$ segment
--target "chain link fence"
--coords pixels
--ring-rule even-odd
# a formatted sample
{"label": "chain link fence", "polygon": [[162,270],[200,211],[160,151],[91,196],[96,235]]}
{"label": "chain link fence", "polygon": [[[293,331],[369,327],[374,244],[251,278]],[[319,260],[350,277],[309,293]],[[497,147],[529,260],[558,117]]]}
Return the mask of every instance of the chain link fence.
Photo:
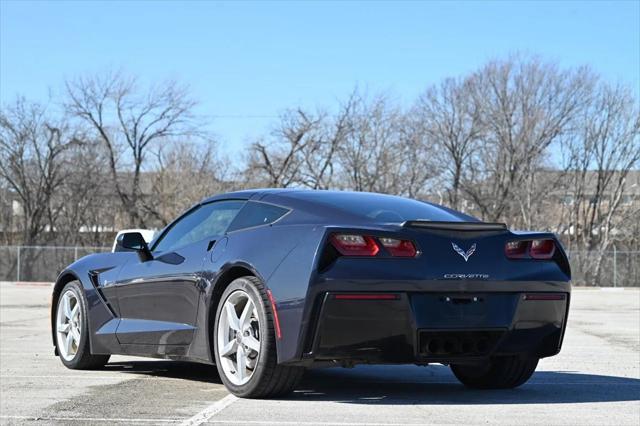
{"label": "chain link fence", "polygon": [[[598,285],[602,287],[640,287],[640,251],[623,251],[613,250],[604,252],[601,261],[600,258],[600,253],[587,251],[572,251],[568,253],[572,272],[572,280],[574,285],[589,286]],[[599,274],[594,278],[597,271],[599,261],[600,261]]]}
{"label": "chain link fence", "polygon": [[[38,246],[0,246],[0,281],[38,281],[53,282],[61,270],[69,264],[87,254],[110,251],[111,247],[84,247]],[[640,287],[640,251],[607,251],[602,258],[598,282],[600,286],[609,287]],[[594,252],[588,252],[574,251],[569,253],[574,285],[593,286],[597,284],[592,276],[600,254]]]}
{"label": "chain link fence", "polygon": [[53,282],[61,270],[74,261],[89,254],[110,251],[111,247],[84,247],[78,246],[74,247],[60,246],[0,246],[0,281],[24,281]]}

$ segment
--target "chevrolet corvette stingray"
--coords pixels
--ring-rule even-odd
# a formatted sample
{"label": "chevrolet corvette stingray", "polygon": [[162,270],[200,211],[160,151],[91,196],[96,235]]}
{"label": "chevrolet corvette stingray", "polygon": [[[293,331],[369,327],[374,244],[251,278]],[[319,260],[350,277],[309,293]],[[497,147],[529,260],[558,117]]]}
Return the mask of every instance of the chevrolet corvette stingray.
{"label": "chevrolet corvette stingray", "polygon": [[51,321],[54,352],[69,369],[86,369],[103,367],[113,353],[216,364],[222,382],[234,395],[260,399],[282,395],[294,390],[306,368],[325,366],[351,367],[357,364],[446,364],[464,385],[474,388],[514,388],[528,381],[540,359],[560,352],[570,300],[570,269],[564,249],[553,234],[545,232],[516,232],[501,223],[488,223],[438,205],[400,197],[371,193],[285,189],[266,189],[235,192],[208,198],[188,210],[156,235],[149,244],[136,232],[120,234],[116,252],[88,255],[63,269],[54,284]]}

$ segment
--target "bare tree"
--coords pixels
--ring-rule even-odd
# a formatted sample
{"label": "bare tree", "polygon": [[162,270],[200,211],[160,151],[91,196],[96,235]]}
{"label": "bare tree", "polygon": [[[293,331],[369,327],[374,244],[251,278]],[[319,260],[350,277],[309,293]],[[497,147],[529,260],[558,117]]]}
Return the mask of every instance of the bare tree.
{"label": "bare tree", "polygon": [[570,200],[566,222],[570,249],[579,250],[588,250],[595,254],[595,258],[582,258],[581,269],[586,272],[585,279],[588,283],[599,283],[605,251],[609,249],[614,240],[616,229],[622,237],[629,223],[637,223],[638,209],[623,208],[624,195],[628,188],[627,179],[630,171],[637,168],[640,163],[640,112],[629,89],[620,86],[612,87],[602,83],[598,88],[591,104],[581,117],[579,132],[564,146],[569,152],[569,158],[567,178],[568,186],[567,196]]}
{"label": "bare tree", "polygon": [[398,172],[399,181],[397,186],[402,189],[395,193],[413,198],[428,198],[428,194],[434,190],[435,181],[440,173],[437,157],[437,148],[430,143],[428,137],[424,132],[422,120],[417,120],[411,115],[403,114],[399,123],[399,154],[400,168]]}
{"label": "bare tree", "polygon": [[162,225],[166,224],[182,212],[205,197],[233,189],[234,182],[230,179],[232,171],[227,162],[220,158],[214,141],[210,140],[200,143],[177,142],[159,147],[155,154],[157,159],[155,168],[147,174],[150,181],[152,197],[149,201],[148,211]]}
{"label": "bare tree", "polygon": [[426,181],[434,175],[427,147],[417,122],[404,115],[398,106],[394,104],[385,96],[380,94],[370,97],[353,92],[358,96],[352,96],[349,118],[349,130],[343,143],[339,146],[337,160],[340,171],[339,186],[345,189],[414,196],[420,193]]}
{"label": "bare tree", "polygon": [[26,245],[41,243],[46,231],[54,231],[60,214],[64,206],[63,200],[57,196],[64,184],[66,178],[72,170],[67,155],[68,151],[81,142],[71,133],[65,121],[55,122],[47,118],[45,108],[38,104],[19,98],[14,104],[0,112],[0,179],[4,180],[8,188],[17,195],[21,209],[22,243]]}
{"label": "bare tree", "polygon": [[[60,230],[59,226],[68,202],[60,195],[68,177],[73,169],[69,160],[69,152],[80,144],[64,120],[54,120],[47,116],[46,109],[39,104],[31,103],[19,98],[14,104],[0,111],[0,181],[17,199],[19,210],[12,207],[12,213],[19,213],[13,219],[20,231],[20,243],[29,246],[45,244],[55,240]],[[32,265],[45,259],[40,258],[42,252],[31,249],[22,251],[22,265]],[[33,279],[33,269],[25,268],[19,276],[23,279],[28,280]],[[13,263],[10,268],[20,267]]]}
{"label": "bare tree", "polygon": [[253,174],[253,179],[267,186],[278,187],[300,186],[315,189],[326,189],[332,186],[337,152],[349,132],[350,118],[356,96],[352,94],[340,107],[339,112],[334,118],[324,111],[309,112],[300,108],[288,111],[281,117],[281,121],[269,140],[254,142],[249,161],[249,173]]}
{"label": "bare tree", "polygon": [[116,228],[116,218],[121,209],[119,199],[113,190],[111,183],[111,175],[103,166],[108,163],[106,150],[100,141],[88,140],[83,140],[83,144],[74,147],[68,151],[67,156],[70,169],[66,176],[64,184],[59,189],[56,194],[56,198],[64,200],[63,211],[59,216],[56,226],[57,233],[56,244],[68,246],[72,245],[77,246],[87,245],[92,246],[101,246],[110,245]]}
{"label": "bare tree", "polygon": [[447,204],[453,209],[465,209],[461,204],[461,186],[471,161],[472,156],[477,149],[481,131],[480,115],[477,104],[473,102],[470,84],[469,80],[445,79],[439,86],[434,85],[418,98],[417,104],[411,114],[417,117],[421,122],[426,139],[425,143],[432,144],[438,164],[445,174],[442,178]]}
{"label": "bare tree", "polygon": [[321,127],[326,117],[325,113],[312,114],[297,108],[297,110],[288,111],[281,117],[281,121],[277,128],[272,132],[272,139],[255,142],[252,147],[249,162],[249,170],[256,176],[252,179],[263,182],[266,186],[275,187],[287,187],[301,183],[303,179],[303,168],[305,164],[305,157],[309,151],[314,152],[320,149],[318,140]]}
{"label": "bare tree", "polygon": [[371,191],[380,190],[388,193],[388,188],[393,180],[391,167],[396,159],[391,147],[397,144],[398,129],[397,122],[401,112],[396,108],[391,106],[386,97],[379,95],[370,100],[358,93],[349,117],[351,130],[339,148],[339,158],[341,173],[340,185],[347,189],[359,191]]}
{"label": "bare tree", "polygon": [[328,189],[335,185],[334,176],[336,165],[336,160],[341,144],[343,144],[351,130],[351,124],[350,120],[356,99],[356,95],[354,91],[349,97],[340,107],[339,112],[334,118],[326,120],[320,128],[315,142],[308,145],[304,151],[304,165],[302,168],[302,184],[312,189]]}
{"label": "bare tree", "polygon": [[160,144],[179,137],[192,137],[197,133],[193,111],[195,103],[189,96],[187,90],[174,82],[169,82],[143,93],[139,89],[134,79],[124,77],[120,74],[109,74],[104,76],[91,77],[68,81],[66,85],[68,98],[66,105],[68,112],[83,121],[91,131],[94,138],[102,142],[107,149],[108,165],[116,192],[129,219],[131,226],[148,226],[150,218],[143,211],[143,195],[141,185],[141,175],[148,152],[154,144]]}
{"label": "bare tree", "polygon": [[466,194],[478,208],[482,217],[491,221],[507,218],[520,218],[518,225],[528,227],[531,223],[531,217],[537,215],[538,201],[548,193],[551,188],[537,186],[534,181],[537,170],[544,164],[545,156],[550,146],[570,134],[574,120],[587,103],[594,79],[590,72],[583,68],[566,71],[559,70],[556,65],[541,62],[537,59],[522,59],[516,58],[505,61],[492,62],[471,77],[471,83],[473,100],[480,115],[482,129],[481,148],[473,158],[470,175],[463,185]]}

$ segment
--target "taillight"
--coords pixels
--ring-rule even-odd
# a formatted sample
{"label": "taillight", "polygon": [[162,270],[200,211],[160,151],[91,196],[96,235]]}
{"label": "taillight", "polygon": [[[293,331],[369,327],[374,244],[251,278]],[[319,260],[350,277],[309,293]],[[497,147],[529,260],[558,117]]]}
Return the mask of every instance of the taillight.
{"label": "taillight", "polygon": [[330,239],[332,244],[342,255],[349,256],[374,256],[380,251],[378,246],[373,237],[354,234],[333,234]]}
{"label": "taillight", "polygon": [[528,249],[529,241],[519,240],[521,241],[511,241],[506,243],[505,248],[505,253],[508,258],[517,259],[521,258],[526,257]]}
{"label": "taillight", "polygon": [[535,240],[520,240],[507,242],[505,246],[505,253],[508,258],[513,259],[518,259],[529,258],[541,260],[551,259],[555,252],[556,244],[553,239],[539,239]]}
{"label": "taillight", "polygon": [[548,259],[552,258],[555,251],[555,244],[554,240],[548,239],[543,239],[539,240],[532,240],[529,252],[531,257],[535,259]]}
{"label": "taillight", "polygon": [[413,241],[387,237],[378,237],[377,240],[372,236],[356,234],[347,234],[337,233],[330,236],[330,241],[333,247],[343,256],[366,256],[371,257],[379,254],[381,244],[391,257],[415,257],[419,253]]}
{"label": "taillight", "polygon": [[416,257],[417,251],[412,241],[408,240],[403,240],[385,237],[383,237],[378,239],[384,247],[392,256],[399,257]]}

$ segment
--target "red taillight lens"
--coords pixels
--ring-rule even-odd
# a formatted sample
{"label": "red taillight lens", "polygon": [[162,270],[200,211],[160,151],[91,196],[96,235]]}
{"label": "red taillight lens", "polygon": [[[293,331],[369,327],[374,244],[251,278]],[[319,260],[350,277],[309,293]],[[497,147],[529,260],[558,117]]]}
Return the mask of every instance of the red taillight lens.
{"label": "red taillight lens", "polygon": [[342,255],[349,256],[374,256],[380,251],[378,246],[373,237],[354,234],[333,234],[330,239],[332,244]]}
{"label": "red taillight lens", "polygon": [[391,238],[384,237],[379,239],[380,242],[391,255],[397,257],[416,257],[417,251],[412,241],[408,240],[403,240]]}
{"label": "red taillight lens", "polygon": [[510,241],[505,246],[505,253],[508,258],[515,259],[529,258],[546,260],[552,258],[555,252],[556,244],[553,239],[538,239],[536,240],[528,240]]}
{"label": "red taillight lens", "polygon": [[379,293],[370,293],[366,294],[360,293],[350,293],[348,294],[336,294],[332,297],[337,300],[399,300],[399,294]]}
{"label": "red taillight lens", "polygon": [[512,241],[508,242],[505,246],[505,253],[508,258],[516,259],[526,257],[529,245],[529,241],[519,240],[521,241]]}
{"label": "red taillight lens", "polygon": [[548,301],[565,300],[567,294],[561,293],[531,293],[524,295],[524,300],[533,301]]}
{"label": "red taillight lens", "polygon": [[532,240],[529,251],[530,256],[535,259],[548,259],[552,258],[555,251],[555,244],[554,240],[548,239],[544,239],[540,240]]}

